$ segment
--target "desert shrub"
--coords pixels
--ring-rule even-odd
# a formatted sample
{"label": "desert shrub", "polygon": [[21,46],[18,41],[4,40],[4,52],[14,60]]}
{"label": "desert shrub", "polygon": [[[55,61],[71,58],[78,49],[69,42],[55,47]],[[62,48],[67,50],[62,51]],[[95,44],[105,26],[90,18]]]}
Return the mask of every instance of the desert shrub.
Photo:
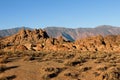
{"label": "desert shrub", "polygon": [[65,59],[70,59],[74,57],[76,55],[74,54],[69,54],[69,53],[65,55]]}
{"label": "desert shrub", "polygon": [[43,76],[43,79],[47,80],[55,77],[64,69],[60,68],[56,68],[52,67],[48,67],[44,69],[47,73]]}
{"label": "desert shrub", "polygon": [[68,65],[74,66],[81,63],[81,61],[77,60],[76,61],[70,62]]}
{"label": "desert shrub", "polygon": [[0,63],[6,63],[8,59],[8,55],[3,55],[0,59]]}
{"label": "desert shrub", "polygon": [[57,59],[53,61],[60,63],[64,63],[64,60],[60,59]]}
{"label": "desert shrub", "polygon": [[6,70],[6,66],[4,65],[0,65],[0,73],[5,71]]}
{"label": "desert shrub", "polygon": [[45,71],[50,72],[55,71],[55,68],[51,67],[47,67],[46,69],[45,67]]}
{"label": "desert shrub", "polygon": [[108,67],[104,66],[97,69],[99,71],[104,71],[108,69]]}
{"label": "desert shrub", "polygon": [[116,61],[116,63],[120,63],[120,58],[118,58],[114,61]]}
{"label": "desert shrub", "polygon": [[24,55],[23,51],[16,51],[13,53],[14,57],[20,57]]}
{"label": "desert shrub", "polygon": [[25,56],[21,59],[24,61],[30,61],[35,60],[35,57],[33,56]]}
{"label": "desert shrub", "polygon": [[98,58],[106,58],[108,54],[109,53],[102,52],[98,52],[96,56]]}
{"label": "desert shrub", "polygon": [[4,76],[0,78],[0,80],[12,80],[17,77],[15,76],[17,75],[14,75],[10,76]]}
{"label": "desert shrub", "polygon": [[99,76],[101,74],[97,72],[92,73],[96,76],[95,77]]}
{"label": "desert shrub", "polygon": [[51,78],[53,78],[57,76],[57,73],[51,73],[49,74],[45,74],[43,77],[43,79],[47,80]]}
{"label": "desert shrub", "polygon": [[79,59],[71,60],[68,61],[64,64],[67,66],[74,66],[79,65],[87,61],[83,58],[77,58]]}
{"label": "desert shrub", "polygon": [[2,55],[6,53],[2,50],[0,50],[0,55]]}
{"label": "desert shrub", "polygon": [[109,63],[116,63],[116,61],[114,60],[109,60]]}
{"label": "desert shrub", "polygon": [[82,72],[88,71],[89,70],[93,68],[91,67],[84,66],[86,67],[81,67],[79,71]]}
{"label": "desert shrub", "polygon": [[90,54],[90,59],[96,59],[97,58],[96,54]]}
{"label": "desert shrub", "polygon": [[115,63],[111,63],[107,66],[110,68],[111,67],[116,67],[118,65]]}
{"label": "desert shrub", "polygon": [[81,56],[76,59],[81,63],[82,63],[86,62],[86,58]]}
{"label": "desert shrub", "polygon": [[63,75],[66,76],[73,78],[78,78],[79,74],[74,72],[68,72]]}
{"label": "desert shrub", "polygon": [[6,78],[8,77],[3,77],[1,78],[0,79],[1,80],[10,80]]}
{"label": "desert shrub", "polygon": [[97,59],[93,62],[98,64],[101,63],[101,60],[99,59]]}
{"label": "desert shrub", "polygon": [[105,80],[103,79],[108,80],[120,80],[120,68],[118,67],[112,67],[111,69],[103,74],[102,75],[102,80]]}

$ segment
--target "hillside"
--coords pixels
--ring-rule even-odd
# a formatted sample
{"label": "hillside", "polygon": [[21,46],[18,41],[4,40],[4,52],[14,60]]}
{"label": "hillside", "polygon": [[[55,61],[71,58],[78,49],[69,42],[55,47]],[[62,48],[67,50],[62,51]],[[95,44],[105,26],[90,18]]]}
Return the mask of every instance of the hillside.
{"label": "hillside", "polygon": [[45,29],[50,36],[56,37],[60,35],[61,35],[67,39],[70,40],[74,40],[87,37],[100,35],[104,36],[109,35],[115,35],[120,34],[120,27],[116,27],[105,25],[101,25],[103,26],[99,26],[95,28],[76,28],[78,29],[65,28],[51,27],[45,28]]}
{"label": "hillside", "polygon": [[19,30],[24,29],[30,29],[31,31],[31,28],[25,27],[17,27],[19,28],[14,28],[8,29],[0,30],[0,36],[3,37],[12,35],[18,32]]}

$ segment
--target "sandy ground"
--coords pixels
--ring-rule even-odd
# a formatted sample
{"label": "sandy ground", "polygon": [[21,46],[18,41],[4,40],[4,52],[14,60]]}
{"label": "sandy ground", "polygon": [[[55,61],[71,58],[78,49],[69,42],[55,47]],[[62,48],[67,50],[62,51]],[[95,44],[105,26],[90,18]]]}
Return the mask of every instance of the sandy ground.
{"label": "sandy ground", "polygon": [[[69,52],[65,53],[61,52],[59,53],[53,52],[51,53],[44,53],[42,54],[46,54],[44,56],[40,54],[41,55],[34,56],[31,57],[30,55],[28,56],[13,56],[6,59],[7,61],[7,63],[1,63],[1,65],[5,65],[6,67],[4,71],[2,72],[0,72],[0,80],[120,80],[120,53],[102,53],[94,52],[96,53],[88,52],[84,53],[74,52]],[[2,56],[1,59],[5,56],[4,55],[0,55]],[[6,78],[7,79],[2,79],[2,78]]]}

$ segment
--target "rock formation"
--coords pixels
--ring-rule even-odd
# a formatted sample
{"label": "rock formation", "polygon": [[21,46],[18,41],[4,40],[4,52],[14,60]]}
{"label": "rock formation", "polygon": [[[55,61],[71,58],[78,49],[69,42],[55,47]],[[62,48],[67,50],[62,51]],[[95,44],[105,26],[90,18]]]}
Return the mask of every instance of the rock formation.
{"label": "rock formation", "polygon": [[91,37],[85,38],[78,40],[77,40],[73,42],[65,41],[63,37],[61,36],[57,38],[55,38],[49,37],[45,30],[39,29],[31,30],[27,30],[23,29],[18,32],[18,33],[8,37],[1,38],[0,41],[0,49],[11,50],[23,50],[21,51],[28,50],[35,50],[33,51],[47,50],[62,51],[60,50],[66,51],[64,50],[69,51],[75,50],[78,51],[102,51],[109,52],[116,51],[120,51],[120,35],[111,35],[104,37],[100,35]]}

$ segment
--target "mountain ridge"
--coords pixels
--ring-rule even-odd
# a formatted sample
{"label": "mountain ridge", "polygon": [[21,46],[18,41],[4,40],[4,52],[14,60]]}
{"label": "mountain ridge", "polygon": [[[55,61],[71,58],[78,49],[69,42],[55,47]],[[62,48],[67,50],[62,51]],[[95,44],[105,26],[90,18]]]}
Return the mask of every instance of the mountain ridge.
{"label": "mountain ridge", "polygon": [[[64,39],[71,41],[77,40],[77,39],[89,37],[94,36],[100,35],[104,36],[109,35],[116,35],[120,34],[120,27],[113,26],[107,25],[102,25],[98,26],[94,28],[71,28],[57,27],[47,27],[43,29],[46,30],[46,31],[50,37],[52,37],[56,38],[60,36],[63,36]],[[0,30],[0,36],[2,37],[9,36],[16,33],[21,29],[24,28],[24,29],[28,29],[33,30],[32,28],[26,27],[20,27],[18,28],[14,28],[10,29]]]}
{"label": "mountain ridge", "polygon": [[[94,36],[100,35],[104,36],[111,35],[116,35],[120,34],[120,27],[111,26],[107,25],[100,25],[102,26],[98,26],[94,28],[75,28],[77,29],[69,28],[50,28],[52,27],[48,28],[50,27],[45,28],[45,29],[49,35],[53,37],[57,37],[59,35],[64,34],[68,34],[68,37],[69,35],[72,39],[77,40],[77,39],[89,37]],[[61,36],[66,37],[64,35]]]}

